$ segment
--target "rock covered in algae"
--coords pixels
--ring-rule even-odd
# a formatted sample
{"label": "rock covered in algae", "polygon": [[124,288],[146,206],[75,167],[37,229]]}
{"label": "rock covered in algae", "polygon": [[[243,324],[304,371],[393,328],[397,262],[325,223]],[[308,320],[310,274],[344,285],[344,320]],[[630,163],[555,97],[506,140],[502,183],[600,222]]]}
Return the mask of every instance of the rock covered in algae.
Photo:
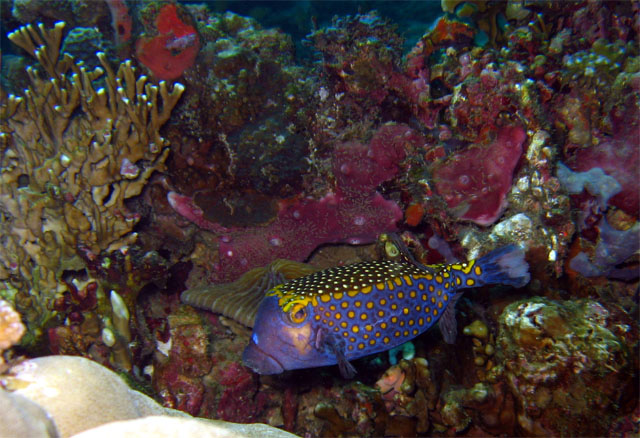
{"label": "rock covered in algae", "polygon": [[221,421],[192,418],[182,418],[162,416],[150,416],[132,420],[113,422],[85,431],[74,436],[74,438],[107,438],[117,436],[126,436],[132,438],[145,438],[151,436],[158,438],[169,438],[179,436],[196,436],[202,438],[291,438],[298,436],[261,423],[249,424],[228,423]]}
{"label": "rock covered in algae", "polygon": [[258,22],[229,12],[224,14],[195,14],[196,24],[202,47],[194,66],[185,72],[186,94],[178,110],[180,114],[178,138],[179,144],[174,151],[174,160],[169,163],[169,173],[177,190],[188,194],[203,189],[202,197],[210,196],[217,200],[219,193],[211,188],[222,185],[232,190],[223,194],[230,203],[242,203],[247,190],[262,195],[285,197],[293,195],[302,182],[302,176],[308,169],[306,157],[309,152],[307,138],[310,127],[309,112],[315,101],[312,96],[314,79],[306,70],[294,64],[293,43],[290,36],[275,29],[263,29]]}
{"label": "rock covered in algae", "polygon": [[423,358],[413,358],[409,360],[402,360],[396,365],[390,367],[375,384],[381,393],[389,416],[385,428],[385,435],[392,435],[410,424],[412,430],[420,434],[426,433],[430,426],[428,410],[434,408],[437,400],[437,388],[427,360]]}
{"label": "rock covered in algae", "polygon": [[[26,361],[12,368],[8,374],[0,377],[3,385],[13,392],[11,396],[21,396],[40,406],[53,418],[57,429],[48,436],[66,437],[79,435],[85,437],[124,436],[176,436],[180,434],[209,437],[293,437],[294,435],[263,424],[243,425],[211,420],[196,419],[182,412],[163,407],[147,396],[129,388],[122,378],[98,364],[84,358],[68,356],[49,356]],[[3,410],[0,414],[2,422],[32,421],[36,417],[28,411],[8,412]]]}
{"label": "rock covered in algae", "polygon": [[53,421],[45,410],[37,404],[22,396],[0,389],[0,436],[7,437],[49,437],[54,438],[58,437],[57,431]]}
{"label": "rock covered in algae", "polygon": [[621,414],[619,405],[632,389],[633,374],[630,355],[621,336],[630,326],[613,322],[605,308],[595,301],[585,300],[558,302],[539,297],[514,302],[506,307],[499,319],[496,359],[504,369],[504,374],[516,399],[516,409],[519,426],[528,434],[562,435],[602,435],[614,419]]}

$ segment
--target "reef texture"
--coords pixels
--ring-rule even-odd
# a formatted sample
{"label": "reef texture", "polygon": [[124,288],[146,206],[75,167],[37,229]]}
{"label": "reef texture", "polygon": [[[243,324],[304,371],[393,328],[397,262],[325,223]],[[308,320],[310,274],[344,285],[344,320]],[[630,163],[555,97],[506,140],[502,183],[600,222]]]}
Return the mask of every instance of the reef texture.
{"label": "reef texture", "polygon": [[[570,428],[573,435],[587,436],[603,434],[615,416],[614,411],[633,382],[632,363],[625,346],[624,335],[631,328],[624,324],[609,324],[610,314],[606,309],[596,302],[590,300],[558,302],[535,298],[515,302],[506,307],[499,319],[496,360],[504,375],[515,398],[518,426],[528,435],[559,435]],[[495,367],[488,374],[496,372]]]}
{"label": "reef texture", "polygon": [[[131,384],[155,395],[164,405],[206,418],[266,423],[303,436],[637,436],[640,430],[638,392],[638,254],[639,248],[640,10],[636,2],[441,1],[439,16],[406,17],[398,25],[386,18],[403,7],[395,2],[380,2],[381,14],[372,11],[317,21],[300,43],[279,29],[263,27],[256,19],[173,1],[16,0],[0,3],[2,29],[10,30],[13,53],[3,53],[0,85],[0,343],[4,370],[26,356],[49,354],[84,356],[123,373]],[[358,360],[356,380],[343,381],[334,367],[296,371],[277,376],[256,376],[240,360],[259,295],[274,277],[294,278],[269,267],[277,258],[308,263],[309,270],[398,255],[379,234],[398,231],[419,263],[472,259],[504,244],[517,243],[525,249],[532,282],[518,291],[501,287],[475,289],[457,303],[458,340],[447,346],[435,328],[394,354],[383,353]],[[183,291],[219,291],[225,298],[214,313],[179,302]],[[267,2],[253,9],[263,23],[300,15],[295,2],[278,11]],[[397,25],[422,37],[404,43]]]}
{"label": "reef texture", "polygon": [[337,181],[337,188],[320,199],[304,198],[279,202],[277,215],[268,225],[242,228],[228,227],[209,221],[193,199],[172,192],[168,194],[169,203],[177,212],[196,223],[201,227],[220,235],[218,272],[221,279],[233,279],[250,268],[264,265],[277,258],[288,258],[300,261],[308,257],[311,252],[321,244],[342,242],[360,244],[373,242],[378,233],[396,230],[395,223],[401,219],[403,213],[395,202],[385,199],[374,189],[380,184],[394,176],[400,170],[396,163],[404,157],[406,148],[411,147],[416,140],[416,133],[404,125],[385,125],[376,132],[369,145],[358,143],[344,143],[337,145],[331,161]]}
{"label": "reef texture", "polygon": [[[65,271],[81,271],[87,267],[82,258],[95,259],[101,252],[126,251],[136,238],[133,228],[140,219],[140,215],[130,211],[125,204],[126,200],[139,194],[153,172],[161,170],[169,153],[168,142],[160,136],[159,129],[167,120],[183,89],[182,85],[150,84],[145,76],[138,76],[130,61],[122,63],[116,72],[112,69],[101,52],[96,55],[102,66],[89,71],[67,54],[59,54],[65,23],[59,22],[50,30],[42,25],[21,27],[9,35],[10,40],[39,60],[39,67],[27,68],[30,84],[22,96],[2,94],[1,141],[2,153],[0,195],[2,246],[0,253],[1,296],[11,300],[22,314],[29,329],[30,340],[39,337],[49,320],[56,315],[55,302],[73,287],[68,284],[74,279],[64,276]],[[74,289],[82,289],[91,282],[84,278],[82,286],[74,285]],[[95,86],[100,78],[102,86]]]}

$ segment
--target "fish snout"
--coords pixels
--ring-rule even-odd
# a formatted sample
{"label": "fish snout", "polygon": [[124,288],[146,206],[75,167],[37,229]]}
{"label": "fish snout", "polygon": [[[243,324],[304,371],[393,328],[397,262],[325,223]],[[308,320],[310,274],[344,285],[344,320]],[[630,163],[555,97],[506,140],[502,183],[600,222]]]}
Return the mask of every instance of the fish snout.
{"label": "fish snout", "polygon": [[242,356],[242,360],[245,366],[249,367],[255,372],[259,374],[278,374],[284,372],[284,367],[278,361],[258,347],[252,339],[249,344],[245,349]]}

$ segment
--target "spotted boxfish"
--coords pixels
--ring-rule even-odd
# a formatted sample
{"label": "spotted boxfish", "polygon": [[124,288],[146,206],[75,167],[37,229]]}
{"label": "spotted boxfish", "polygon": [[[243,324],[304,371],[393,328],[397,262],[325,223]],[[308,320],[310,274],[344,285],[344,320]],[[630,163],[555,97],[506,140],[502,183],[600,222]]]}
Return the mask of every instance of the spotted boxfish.
{"label": "spotted boxfish", "polygon": [[460,263],[423,266],[410,257],[393,260],[364,262],[327,269],[277,285],[268,291],[258,308],[250,341],[243,354],[243,363],[259,374],[277,374],[287,370],[307,368],[337,364],[343,377],[353,377],[355,370],[349,361],[368,355],[388,350],[414,338],[438,322],[446,342],[454,343],[456,334],[455,303],[461,295],[460,290],[490,284],[503,284],[522,288],[530,279],[523,249],[513,244],[495,250],[476,260]]}

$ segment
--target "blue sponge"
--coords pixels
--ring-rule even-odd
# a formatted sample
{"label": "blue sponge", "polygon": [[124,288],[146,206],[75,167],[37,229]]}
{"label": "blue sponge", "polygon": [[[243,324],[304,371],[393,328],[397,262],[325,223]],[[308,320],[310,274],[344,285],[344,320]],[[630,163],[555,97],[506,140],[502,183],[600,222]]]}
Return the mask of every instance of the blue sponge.
{"label": "blue sponge", "polygon": [[640,223],[636,222],[631,228],[625,231],[619,231],[610,226],[603,217],[598,226],[600,233],[600,239],[596,247],[595,254],[591,261],[585,253],[581,252],[572,259],[569,264],[570,268],[579,273],[587,277],[593,277],[603,275],[624,279],[628,279],[639,276],[637,269],[629,270],[618,270],[614,267],[622,263],[635,253],[640,250]]}
{"label": "blue sponge", "polygon": [[557,176],[562,186],[571,194],[579,194],[585,189],[592,195],[597,198],[601,210],[605,210],[609,199],[621,191],[622,187],[614,178],[608,175],[600,168],[593,168],[585,172],[573,172],[565,165],[559,162],[557,166]]}

